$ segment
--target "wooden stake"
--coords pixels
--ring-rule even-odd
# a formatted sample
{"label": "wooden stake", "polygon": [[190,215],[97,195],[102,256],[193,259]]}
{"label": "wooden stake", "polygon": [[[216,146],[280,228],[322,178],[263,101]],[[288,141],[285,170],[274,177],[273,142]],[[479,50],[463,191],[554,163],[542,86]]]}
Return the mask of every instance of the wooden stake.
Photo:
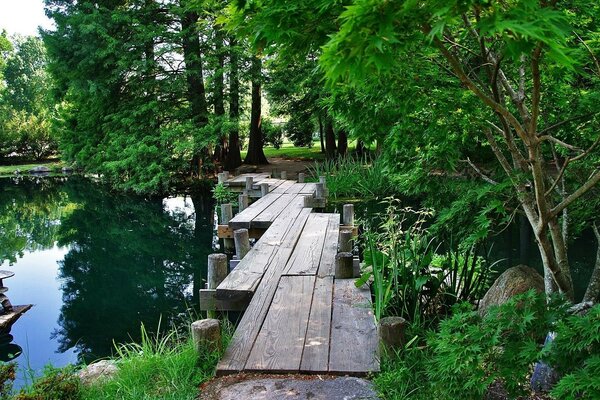
{"label": "wooden stake", "polygon": [[260,185],[261,193],[261,197],[262,197],[266,196],[269,192],[269,184],[267,183],[261,183]]}
{"label": "wooden stake", "polygon": [[229,222],[233,217],[232,205],[230,203],[226,203],[221,205],[221,224],[226,225],[229,223]]}
{"label": "wooden stake", "polygon": [[243,259],[250,249],[249,237],[249,233],[248,229],[239,229],[234,231],[235,252],[239,260]]}
{"label": "wooden stake", "polygon": [[205,319],[196,321],[191,324],[192,336],[195,346],[199,356],[204,356],[208,352],[213,352],[221,350],[221,332],[219,319]]}
{"label": "wooden stake", "polygon": [[229,171],[223,171],[223,175],[224,181],[225,181],[229,180],[230,176],[230,175]]}
{"label": "wooden stake", "polygon": [[387,351],[400,349],[405,343],[405,331],[407,324],[405,319],[400,317],[384,317],[379,321],[378,328],[380,338],[383,349]]}
{"label": "wooden stake", "polygon": [[325,191],[324,184],[320,182],[318,183],[316,183],[316,193],[315,197],[318,199],[324,199],[325,197]]}
{"label": "wooden stake", "polygon": [[225,181],[224,173],[218,173],[218,182],[219,184],[223,184]]}
{"label": "wooden stake", "polygon": [[208,289],[216,289],[221,282],[227,277],[228,273],[227,256],[224,254],[219,253],[215,253],[208,256],[208,268],[207,279]]}
{"label": "wooden stake", "polygon": [[298,183],[304,183],[305,181],[305,173],[298,173]]}
{"label": "wooden stake", "polygon": [[344,204],[343,207],[343,225],[348,226],[354,226],[354,205],[352,204]]}
{"label": "wooden stake", "polygon": [[353,233],[352,230],[348,230],[344,229],[345,230],[340,230],[339,235],[339,252],[342,253],[352,253],[353,249],[353,245],[352,241],[353,237]]}
{"label": "wooden stake", "polygon": [[281,171],[280,175],[280,179],[285,180],[287,180],[287,171]]}
{"label": "wooden stake", "polygon": [[247,193],[253,190],[253,177],[251,176],[247,177],[246,178],[245,185]]}
{"label": "wooden stake", "polygon": [[352,253],[347,252],[343,252],[336,255],[336,259],[335,278],[338,279],[349,279],[354,278],[353,256]]}
{"label": "wooden stake", "polygon": [[239,212],[241,212],[247,208],[248,208],[248,202],[249,202],[247,193],[243,193],[239,195],[238,200],[239,208]]}

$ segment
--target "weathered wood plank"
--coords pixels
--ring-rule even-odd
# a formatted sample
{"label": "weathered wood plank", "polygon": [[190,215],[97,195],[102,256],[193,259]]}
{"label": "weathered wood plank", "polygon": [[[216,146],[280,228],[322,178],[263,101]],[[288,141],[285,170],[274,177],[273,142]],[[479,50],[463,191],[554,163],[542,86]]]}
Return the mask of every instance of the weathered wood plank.
{"label": "weathered wood plank", "polygon": [[339,232],[339,214],[328,214],[329,216],[327,224],[327,233],[324,242],[323,250],[317,274],[319,277],[330,276],[335,276],[335,258],[338,250]]}
{"label": "weathered wood plank", "polygon": [[331,321],[333,286],[333,277],[329,276],[322,278],[317,278],[313,295],[311,308],[300,369],[300,371],[307,372],[323,372],[328,371],[329,354]]}
{"label": "weathered wood plank", "polygon": [[225,182],[225,185],[230,186],[245,186],[246,177],[252,177],[254,182],[255,183],[265,179],[269,179],[271,175],[268,173],[250,173],[246,174],[241,174],[237,176],[231,178]]}
{"label": "weathered wood plank", "polygon": [[[217,225],[217,236],[220,238],[233,238],[233,233],[236,229],[233,228],[228,225]],[[249,237],[255,239],[260,238],[264,233],[264,229],[249,229]]]}
{"label": "weathered wood plank", "polygon": [[302,191],[306,184],[304,183],[294,183],[293,185],[288,188],[285,192],[287,194],[298,194]]}
{"label": "weathered wood plank", "polygon": [[[272,256],[268,267],[259,286],[256,291],[233,336],[230,344],[217,367],[217,373],[221,375],[238,371],[243,369],[265,317],[276,290],[282,272],[292,252],[309,215],[312,210],[304,208],[300,213],[284,236],[281,244],[276,252]],[[243,259],[242,263],[248,258],[249,254]]]}
{"label": "weathered wood plank", "polygon": [[304,187],[301,189],[299,193],[303,194],[307,194],[314,195],[316,192],[316,183],[306,183]]}
{"label": "weathered wood plank", "polygon": [[304,208],[304,201],[296,195],[286,194],[281,194],[279,198],[263,210],[260,214],[253,218],[250,224],[251,227],[257,229],[267,229],[284,210],[288,213],[291,209]]}
{"label": "weathered wood plank", "polygon": [[295,184],[295,182],[291,180],[284,180],[278,187],[273,190],[274,193],[283,193],[288,189]]}
{"label": "weathered wood plank", "polygon": [[294,251],[288,262],[285,273],[289,275],[316,275],[321,258],[328,225],[328,214],[311,214],[308,218],[307,222]]}
{"label": "weathered wood plank", "polygon": [[339,280],[335,279],[334,284],[329,369],[330,373],[338,373],[360,375],[379,371],[378,342],[378,336],[371,305],[370,291],[367,287],[357,288],[354,283],[354,279]]}
{"label": "weathered wood plank", "polygon": [[279,198],[283,194],[279,193],[270,193],[255,202],[250,206],[237,215],[232,219],[229,222],[230,227],[237,229],[243,228],[250,229],[252,220]]}
{"label": "weathered wood plank", "polygon": [[215,311],[244,311],[248,304],[250,299],[237,298],[229,300],[227,299],[223,300],[216,297],[216,289],[200,289],[199,294],[199,303],[201,311],[208,311],[206,310]]}
{"label": "weathered wood plank", "polygon": [[315,280],[315,276],[282,276],[261,329],[257,337],[245,367],[247,371],[265,370],[280,372],[295,372],[299,371],[310,312]]}
{"label": "weathered wood plank", "polygon": [[272,178],[267,178],[253,184],[253,189],[260,189],[260,185],[266,183],[268,184],[269,188],[269,192],[271,192],[285,182],[285,180],[278,179]]}

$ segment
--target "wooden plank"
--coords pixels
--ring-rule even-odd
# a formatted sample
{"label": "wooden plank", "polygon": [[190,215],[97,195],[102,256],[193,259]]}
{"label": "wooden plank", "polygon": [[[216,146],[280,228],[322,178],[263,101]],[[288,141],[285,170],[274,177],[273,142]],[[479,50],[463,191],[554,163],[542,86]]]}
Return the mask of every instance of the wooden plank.
{"label": "wooden plank", "polygon": [[252,176],[254,183],[255,183],[264,179],[268,179],[271,175],[268,173],[248,173],[246,174],[242,174],[231,178],[225,182],[226,185],[231,186],[245,186],[246,178]]}
{"label": "wooden plank", "polygon": [[[234,334],[229,345],[217,367],[217,374],[221,375],[241,371],[244,367],[263,322],[277,287],[282,272],[292,252],[309,215],[312,210],[304,207],[285,235],[281,244],[271,258],[263,278],[255,293]],[[247,255],[242,262],[246,261]],[[279,218],[276,222],[283,219]]]}
{"label": "wooden plank", "polygon": [[335,258],[338,252],[339,232],[339,224],[340,218],[339,214],[328,214],[329,216],[327,224],[327,232],[324,243],[324,246],[317,274],[319,277],[330,276],[335,276]]}
{"label": "wooden plank", "polygon": [[[233,238],[233,233],[236,229],[233,228],[228,225],[217,225],[217,236],[220,238]],[[263,235],[264,231],[263,229],[249,229],[249,237],[251,238],[258,239]]]}
{"label": "wooden plank", "polygon": [[304,208],[304,201],[296,195],[286,194],[281,194],[279,198],[263,210],[260,214],[253,218],[250,224],[251,228],[260,229],[264,229],[268,228],[283,211],[290,211],[291,209]]}
{"label": "wooden plank", "polygon": [[291,275],[316,275],[321,258],[328,225],[328,214],[311,214],[308,218],[307,222],[296,247],[286,267],[286,274]]}
{"label": "wooden plank", "polygon": [[200,289],[199,294],[199,303],[201,311],[213,310],[220,311],[241,311],[245,310],[251,298],[246,299],[240,298],[229,300],[218,299],[216,296],[216,289]]}
{"label": "wooden plank", "polygon": [[245,366],[245,370],[252,371],[299,372],[310,311],[315,281],[315,276],[282,276],[264,321]]}
{"label": "wooden plank", "polygon": [[267,178],[253,184],[253,189],[260,189],[260,185],[267,183],[269,186],[269,192],[271,192],[283,183],[285,180],[278,179],[272,178]]}
{"label": "wooden plank", "polygon": [[351,279],[344,280],[334,279],[334,285],[332,319],[330,345],[329,372],[337,374],[365,375],[370,372],[379,372],[378,337],[374,317],[371,306],[371,295],[368,287],[357,288],[354,284],[355,280]]}
{"label": "wooden plank", "polygon": [[330,276],[316,279],[311,308],[300,369],[303,372],[324,372],[328,370],[330,338],[333,286],[333,277]]}
{"label": "wooden plank", "polygon": [[304,194],[311,194],[311,195],[315,194],[316,190],[316,183],[306,183],[299,193]]}
{"label": "wooden plank", "polygon": [[288,189],[295,184],[295,181],[289,180],[284,180],[283,183],[273,190],[273,192],[278,193],[283,193]]}
{"label": "wooden plank", "polygon": [[238,214],[232,219],[229,222],[230,227],[236,229],[245,228],[249,229],[251,226],[251,221],[259,215],[263,211],[274,202],[283,194],[279,193],[270,193],[255,202],[250,205],[249,207]]}
{"label": "wooden plank", "polygon": [[303,183],[294,183],[293,185],[288,188],[285,192],[287,194],[297,194],[301,192],[305,186],[307,184]]}
{"label": "wooden plank", "polygon": [[217,297],[222,300],[233,301],[239,297],[240,301],[249,299],[255,291],[262,278],[264,273],[272,261],[274,255],[282,244],[285,237],[293,227],[293,223],[303,210],[300,207],[291,209],[284,215],[279,217],[257,242],[240,262],[234,271],[230,273],[217,289]]}

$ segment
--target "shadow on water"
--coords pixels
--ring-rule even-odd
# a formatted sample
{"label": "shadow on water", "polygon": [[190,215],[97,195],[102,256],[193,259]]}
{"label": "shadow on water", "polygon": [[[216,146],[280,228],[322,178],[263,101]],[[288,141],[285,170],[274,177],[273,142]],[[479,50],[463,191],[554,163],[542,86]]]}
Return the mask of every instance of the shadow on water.
{"label": "shadow on water", "polygon": [[92,360],[110,355],[114,349],[114,344],[139,340],[141,323],[151,331],[156,330],[160,321],[164,329],[171,323],[184,324],[196,311],[195,306],[198,302],[198,291],[206,277],[206,259],[213,247],[214,207],[210,193],[163,199],[147,199],[137,196],[113,193],[103,186],[78,177],[64,178],[24,179],[17,183],[11,179],[0,180],[0,255],[3,269],[15,270],[16,276],[8,284],[14,304],[33,303],[37,304],[12,328],[15,339],[27,353],[17,359],[22,367],[28,364],[36,371],[48,362],[60,365],[68,362]]}

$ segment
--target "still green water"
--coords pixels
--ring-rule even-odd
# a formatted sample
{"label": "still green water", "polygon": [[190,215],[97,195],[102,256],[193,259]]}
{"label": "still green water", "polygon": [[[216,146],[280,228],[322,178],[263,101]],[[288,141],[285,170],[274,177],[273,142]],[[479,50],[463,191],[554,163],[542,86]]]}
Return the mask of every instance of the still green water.
{"label": "still green water", "polygon": [[0,346],[0,358],[9,359],[16,345],[23,349],[15,361],[20,365],[20,382],[31,372],[37,373],[48,363],[58,366],[106,357],[114,353],[114,344],[139,340],[142,322],[152,333],[160,324],[164,330],[171,324],[184,325],[196,311],[197,294],[205,279],[207,256],[218,243],[214,241],[214,207],[210,194],[160,199],[148,199],[111,192],[104,186],[79,177],[0,179],[0,269],[15,271],[15,276],[5,281],[12,304],[34,304],[33,308],[14,324],[10,333],[14,338],[11,346]]}

